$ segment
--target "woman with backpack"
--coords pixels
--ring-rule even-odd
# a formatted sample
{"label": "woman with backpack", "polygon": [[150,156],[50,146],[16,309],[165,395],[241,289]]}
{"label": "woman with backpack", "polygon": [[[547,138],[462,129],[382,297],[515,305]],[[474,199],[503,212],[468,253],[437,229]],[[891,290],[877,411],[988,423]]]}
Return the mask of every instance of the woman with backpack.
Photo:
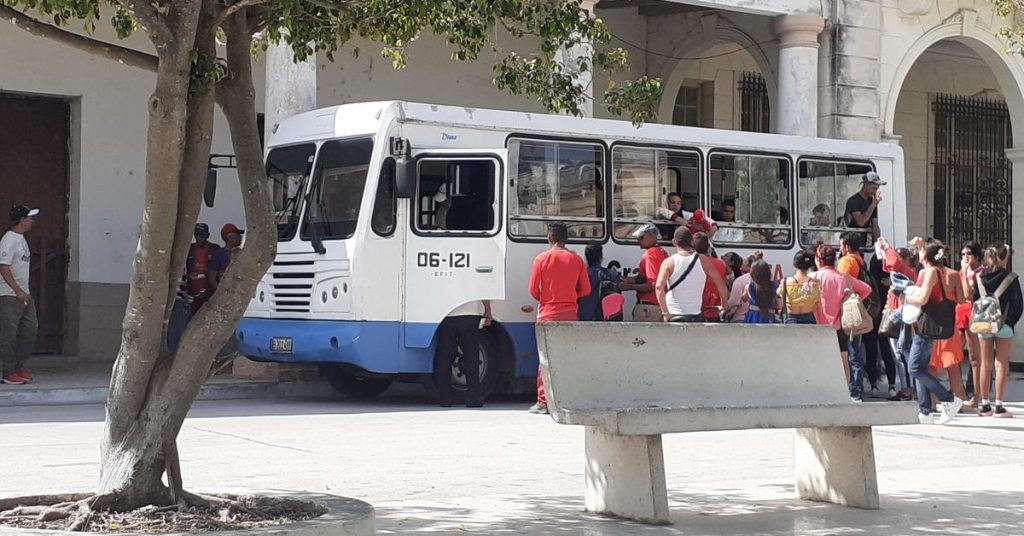
{"label": "woman with backpack", "polygon": [[744,324],[773,324],[777,322],[776,313],[778,309],[776,295],[778,284],[772,281],[771,266],[762,259],[752,263],[750,272],[751,282],[743,291],[742,301],[749,303],[749,307],[744,319]]}
{"label": "woman with backpack", "polygon": [[[1003,407],[1009,369],[1009,360],[1013,342],[1015,325],[1021,317],[1024,305],[1020,283],[1016,274],[1008,270],[1011,249],[1007,244],[988,248],[985,254],[985,271],[977,278],[981,280],[974,297],[976,303],[984,296],[990,296],[998,300],[999,311],[1001,315],[1001,327],[993,334],[979,334],[981,353],[981,362],[979,380],[975,387],[980,397],[979,415],[1003,418],[1010,418],[1014,415]],[[995,368],[995,399],[990,402],[989,386],[994,362]],[[979,308],[975,307],[975,317]],[[974,318],[972,324],[978,319]]]}
{"label": "woman with backpack", "polygon": [[947,424],[953,420],[965,402],[945,388],[929,369],[932,349],[936,340],[950,337],[955,330],[955,289],[951,292],[945,283],[944,270],[945,247],[940,241],[932,239],[918,254],[924,267],[917,276],[917,288],[908,288],[905,299],[906,305],[921,306],[921,314],[914,331],[908,361],[908,369],[916,382],[919,422],[923,424],[934,422],[930,395],[934,395],[939,399],[940,413],[939,424]]}
{"label": "woman with backpack", "polygon": [[818,281],[810,277],[809,272],[815,268],[815,260],[814,255],[807,251],[799,251],[794,255],[793,264],[796,272],[794,276],[785,278],[778,290],[778,295],[781,300],[784,314],[784,322],[788,324],[816,324],[815,311],[821,299],[821,286]]}
{"label": "woman with backpack", "polygon": [[[587,272],[591,289],[590,294],[578,300],[578,320],[585,321],[622,320],[621,295],[621,290],[632,290],[632,285],[621,281],[619,273],[613,269],[602,266],[603,258],[603,246],[597,242],[590,242],[585,249],[585,257],[587,264]],[[605,311],[604,305],[606,301],[613,294],[617,294],[619,305],[618,310]]]}
{"label": "woman with backpack", "polygon": [[847,380],[850,386],[851,399],[861,401],[863,379],[861,370],[850,371],[849,353],[850,336],[843,328],[842,315],[844,302],[853,292],[862,300],[870,296],[872,291],[870,285],[837,271],[838,252],[836,248],[820,244],[816,252],[816,263],[818,270],[810,276],[821,285],[821,297],[815,312],[818,324],[829,325],[836,330],[838,344]]}

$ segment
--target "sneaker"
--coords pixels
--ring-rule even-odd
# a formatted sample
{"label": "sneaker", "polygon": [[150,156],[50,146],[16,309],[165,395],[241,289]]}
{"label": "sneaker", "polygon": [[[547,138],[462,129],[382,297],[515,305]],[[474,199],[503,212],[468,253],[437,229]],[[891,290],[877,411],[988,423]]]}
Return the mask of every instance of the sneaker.
{"label": "sneaker", "polygon": [[870,389],[869,396],[869,398],[875,399],[879,399],[882,398],[880,390],[874,385],[872,385]]}
{"label": "sneaker", "polygon": [[993,416],[993,410],[991,404],[985,404],[981,406],[978,412],[978,416],[984,417]]}
{"label": "sneaker", "polygon": [[940,411],[939,424],[948,424],[953,420],[965,402],[958,397],[954,397],[954,400],[949,402],[940,402]]}
{"label": "sneaker", "polygon": [[1007,410],[1002,406],[995,406],[995,410],[992,416],[996,418],[1013,418],[1013,413]]}
{"label": "sneaker", "polygon": [[851,397],[851,402],[854,403],[862,403],[865,401],[860,397]]}
{"label": "sneaker", "polygon": [[889,398],[890,401],[908,401],[912,399],[911,395],[910,395],[904,391],[896,391],[895,394],[891,395]]}
{"label": "sneaker", "polygon": [[468,408],[482,408],[484,404],[480,401],[467,401],[466,406]]}
{"label": "sneaker", "polygon": [[546,404],[543,404],[539,402],[529,408],[529,413],[534,414],[545,414],[543,415],[549,414],[548,408]]}
{"label": "sneaker", "polygon": [[29,381],[19,375],[15,371],[4,376],[0,377],[0,383],[12,385],[23,385]]}
{"label": "sneaker", "polygon": [[920,424],[934,424],[935,420],[934,419],[934,414],[925,414],[919,413],[918,415]]}
{"label": "sneaker", "polygon": [[29,373],[27,369],[23,366],[15,369],[14,373],[20,376],[28,382],[33,382],[34,378],[31,373]]}

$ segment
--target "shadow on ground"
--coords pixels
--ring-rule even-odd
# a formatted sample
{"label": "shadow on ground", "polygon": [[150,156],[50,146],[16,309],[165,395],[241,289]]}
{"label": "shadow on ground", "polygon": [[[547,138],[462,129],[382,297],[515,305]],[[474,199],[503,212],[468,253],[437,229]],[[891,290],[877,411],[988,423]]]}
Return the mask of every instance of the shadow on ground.
{"label": "shadow on ground", "polygon": [[[438,535],[491,534],[615,536],[620,535],[717,535],[758,536],[796,535],[880,535],[891,536],[933,534],[975,536],[1024,534],[1024,498],[1018,493],[991,491],[973,491],[909,493],[891,493],[882,496],[882,510],[870,511],[789,499],[756,500],[750,497],[750,489],[722,489],[716,494],[671,492],[669,498],[673,525],[653,526],[585,513],[581,496],[523,496],[518,498],[472,499],[463,504],[376,505],[378,534],[425,534]],[[755,492],[776,497],[793,494],[792,486],[758,486]]]}

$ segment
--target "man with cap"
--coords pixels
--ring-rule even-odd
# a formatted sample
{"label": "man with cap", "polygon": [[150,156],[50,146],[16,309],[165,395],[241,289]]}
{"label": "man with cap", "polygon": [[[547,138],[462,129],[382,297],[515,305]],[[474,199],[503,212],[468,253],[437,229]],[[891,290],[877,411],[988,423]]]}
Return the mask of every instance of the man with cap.
{"label": "man with cap", "polygon": [[220,246],[208,241],[210,234],[208,225],[204,223],[198,223],[195,228],[194,233],[195,242],[190,247],[186,263],[187,292],[192,299],[192,312],[197,311],[209,298],[216,287],[216,270],[214,270],[214,255]]}
{"label": "man with cap", "polygon": [[659,229],[653,224],[646,224],[635,231],[632,235],[638,239],[639,245],[644,251],[639,264],[637,275],[633,278],[627,278],[626,284],[619,286],[624,290],[635,290],[637,294],[637,302],[634,307],[632,320],[636,322],[659,322],[663,320],[655,291],[655,286],[662,262],[669,256],[664,249],[657,244],[660,234]]}
{"label": "man with cap", "polygon": [[242,242],[242,236],[245,231],[240,229],[233,223],[226,223],[221,230],[221,237],[224,242],[224,247],[217,249],[214,253],[214,260],[210,268],[213,276],[211,280],[214,290],[218,287],[221,279],[240,247]]}
{"label": "man with cap", "polygon": [[10,210],[11,229],[0,240],[0,307],[0,360],[2,364],[0,383],[19,385],[32,381],[33,377],[24,367],[35,343],[38,327],[35,304],[29,293],[29,282],[31,253],[24,235],[31,230],[39,210],[17,205]]}
{"label": "man with cap", "polygon": [[852,196],[847,200],[844,215],[844,221],[848,227],[870,229],[872,241],[877,239],[880,235],[878,224],[877,208],[882,199],[879,188],[887,184],[874,172],[867,172],[863,178],[860,191]]}

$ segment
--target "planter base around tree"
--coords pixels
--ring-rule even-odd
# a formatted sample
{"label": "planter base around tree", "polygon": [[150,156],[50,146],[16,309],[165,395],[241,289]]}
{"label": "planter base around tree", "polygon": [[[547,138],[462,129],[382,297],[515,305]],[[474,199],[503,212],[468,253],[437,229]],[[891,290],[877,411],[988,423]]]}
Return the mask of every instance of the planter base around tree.
{"label": "planter base around tree", "polygon": [[[372,536],[375,532],[374,508],[369,504],[356,499],[327,495],[307,493],[247,493],[232,493],[231,495],[303,501],[321,507],[325,512],[320,516],[291,523],[255,528],[240,528],[236,530],[207,530],[168,532],[156,533],[164,535],[204,536],[242,534],[249,536]],[[90,494],[77,493],[73,494],[0,498],[0,513],[20,506],[30,506],[49,505],[89,498]],[[0,523],[0,536],[66,536],[88,534],[96,534],[96,532],[73,532],[58,530],[13,527]],[[151,532],[121,532],[105,533],[123,536],[151,536],[155,533]]]}

